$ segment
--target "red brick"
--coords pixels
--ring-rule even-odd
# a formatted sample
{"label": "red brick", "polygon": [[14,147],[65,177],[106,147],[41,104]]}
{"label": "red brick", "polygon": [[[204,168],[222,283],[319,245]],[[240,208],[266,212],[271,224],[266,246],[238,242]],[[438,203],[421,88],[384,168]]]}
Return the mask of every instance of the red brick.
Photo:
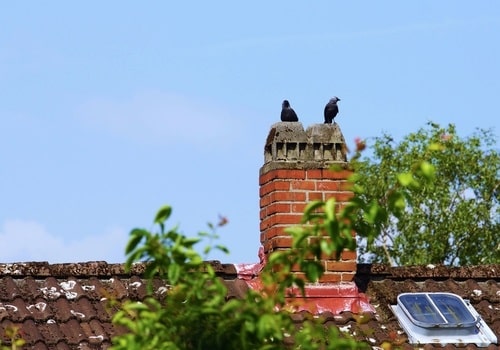
{"label": "red brick", "polygon": [[268,216],[261,221],[260,226],[260,232],[276,225],[288,225],[288,226],[292,225],[299,224],[303,216],[299,214],[283,214],[279,213],[281,214],[276,214]]}
{"label": "red brick", "polygon": [[317,181],[315,190],[320,191],[338,191],[340,187],[340,181],[337,181],[326,180],[322,181]]}
{"label": "red brick", "polygon": [[263,220],[267,215],[267,207],[263,208],[260,211],[260,220]]}
{"label": "red brick", "polygon": [[302,218],[302,215],[296,214],[277,214],[272,216],[274,224],[285,224],[290,225],[299,224]]}
{"label": "red brick", "polygon": [[264,240],[266,241],[261,242],[263,247],[266,252],[269,251],[274,251],[278,250],[287,251],[291,248],[291,244],[286,246],[285,242],[273,242],[277,239],[288,238],[290,238],[290,236],[283,236],[279,235],[270,239]]}
{"label": "red brick", "polygon": [[288,203],[275,202],[266,207],[266,213],[267,215],[271,215],[277,213],[290,213],[291,211],[291,205]]}
{"label": "red brick", "polygon": [[322,178],[325,179],[329,179],[344,180],[349,178],[353,173],[352,171],[346,170],[334,171],[327,169],[323,169],[322,174]]}
{"label": "red brick", "polygon": [[339,191],[351,191],[352,189],[353,183],[349,181],[340,181],[338,182],[339,186]]}
{"label": "red brick", "polygon": [[351,282],[353,281],[355,277],[355,273],[342,273],[342,282]]}
{"label": "red brick", "polygon": [[283,179],[305,179],[305,170],[295,169],[278,169],[277,172],[277,177]]}
{"label": "red brick", "polygon": [[357,267],[356,261],[326,261],[326,271],[337,272],[355,272]]}
{"label": "red brick", "polygon": [[268,217],[264,218],[266,219],[261,220],[260,225],[260,231],[262,232],[272,226],[272,222],[270,218]]}
{"label": "red brick", "polygon": [[319,201],[323,200],[323,192],[309,192],[308,195],[308,200],[310,201],[321,200]]}
{"label": "red brick", "polygon": [[272,199],[271,194],[268,194],[268,195],[260,197],[260,208],[263,208],[270,204]]}
{"label": "red brick", "polygon": [[346,250],[344,250],[341,254],[341,260],[355,260],[357,259],[357,255],[356,251]]}
{"label": "red brick", "polygon": [[307,170],[306,171],[307,179],[321,179],[323,178],[323,174],[322,169],[309,169]]}
{"label": "red brick", "polygon": [[337,283],[342,281],[342,274],[337,273],[325,272],[321,277],[318,282],[323,283]]}
{"label": "red brick", "polygon": [[291,212],[294,213],[303,213],[307,205],[306,203],[293,203],[291,206]]}
{"label": "red brick", "polygon": [[272,251],[272,247],[270,239],[269,241],[265,241],[263,242],[263,246],[264,252],[266,256],[270,256],[269,255]]}
{"label": "red brick", "polygon": [[316,182],[315,181],[311,181],[306,180],[302,181],[292,181],[291,184],[291,189],[294,190],[315,190],[316,186]]}
{"label": "red brick", "polygon": [[269,193],[273,191],[273,184],[272,182],[268,182],[266,183],[261,185],[259,189],[259,195],[261,198]]}
{"label": "red brick", "polygon": [[[332,260],[334,259],[334,255],[330,254],[325,254],[327,253],[322,252],[320,258],[321,260],[326,261]],[[306,259],[313,259],[317,258],[311,253],[307,253],[309,254],[306,254]]]}
{"label": "red brick", "polygon": [[265,231],[261,231],[260,237],[260,240],[261,244],[262,244],[267,241],[266,236],[267,238],[267,232],[270,230],[264,230]]}
{"label": "red brick", "polygon": [[339,202],[347,202],[352,199],[354,195],[352,192],[346,192],[324,192],[324,195],[325,201],[333,197],[334,198]]}
{"label": "red brick", "polygon": [[267,241],[275,237],[280,236],[286,235],[286,233],[284,231],[285,227],[281,226],[274,226],[265,230],[261,235],[261,242]]}
{"label": "red brick", "polygon": [[279,191],[289,191],[291,182],[287,180],[276,180],[278,181],[273,181],[274,186],[274,190]]}
{"label": "red brick", "polygon": [[281,248],[291,248],[293,240],[292,237],[288,236],[279,236],[281,237],[276,237],[268,241],[268,243],[272,245],[273,250]]}
{"label": "red brick", "polygon": [[261,175],[259,178],[259,184],[262,185],[278,177],[278,174],[276,170],[273,170]]}
{"label": "red brick", "polygon": [[302,192],[274,192],[272,193],[271,194],[271,202],[280,201],[306,202],[306,193]]}
{"label": "red brick", "polygon": [[288,181],[278,181],[280,180],[276,181],[268,182],[260,186],[259,193],[261,197],[271,192],[276,191],[289,191],[290,189],[290,182]]}

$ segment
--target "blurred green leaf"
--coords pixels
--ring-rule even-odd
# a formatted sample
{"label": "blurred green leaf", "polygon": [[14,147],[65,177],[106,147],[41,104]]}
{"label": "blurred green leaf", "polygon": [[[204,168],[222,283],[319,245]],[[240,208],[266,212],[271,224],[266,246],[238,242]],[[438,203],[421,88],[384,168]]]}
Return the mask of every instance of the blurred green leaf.
{"label": "blurred green leaf", "polygon": [[427,161],[423,161],[420,165],[420,168],[424,176],[428,179],[433,179],[435,176],[436,172],[435,168],[432,164]]}
{"label": "blurred green leaf", "polygon": [[432,142],[434,143],[430,143],[428,149],[431,151],[441,151],[445,149],[445,147],[442,143]]}
{"label": "blurred green leaf", "polygon": [[181,270],[180,266],[177,264],[171,264],[168,268],[168,279],[169,283],[173,284],[173,285],[177,284],[180,274]]}
{"label": "blurred green leaf", "polygon": [[328,199],[325,204],[324,206],[325,216],[326,214],[326,219],[331,221],[335,219],[335,209],[336,201],[334,197]]}
{"label": "blurred green leaf", "polygon": [[413,174],[411,173],[402,173],[397,175],[397,178],[399,182],[402,186],[407,187],[411,185],[414,181]]}
{"label": "blurred green leaf", "polygon": [[145,230],[141,229],[133,229],[130,234],[130,238],[128,242],[125,251],[126,255],[127,254],[131,253],[136,248],[139,243],[143,238],[148,236],[149,232]]}
{"label": "blurred green leaf", "polygon": [[155,217],[154,222],[158,224],[162,224],[170,217],[172,210],[171,206],[167,205],[165,205],[159,209]]}

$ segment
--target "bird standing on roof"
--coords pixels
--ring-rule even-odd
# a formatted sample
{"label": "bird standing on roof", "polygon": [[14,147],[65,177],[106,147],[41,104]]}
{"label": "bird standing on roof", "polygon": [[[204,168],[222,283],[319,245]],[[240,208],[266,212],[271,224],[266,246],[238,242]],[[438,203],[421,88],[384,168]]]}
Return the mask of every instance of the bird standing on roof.
{"label": "bird standing on roof", "polygon": [[288,100],[284,100],[282,104],[281,119],[281,121],[286,122],[298,122],[298,118],[295,112],[290,106],[290,104]]}
{"label": "bird standing on roof", "polygon": [[331,124],[338,113],[339,109],[338,108],[337,102],[341,100],[338,97],[334,96],[334,97],[330,99],[328,103],[326,105],[324,111],[324,123]]}

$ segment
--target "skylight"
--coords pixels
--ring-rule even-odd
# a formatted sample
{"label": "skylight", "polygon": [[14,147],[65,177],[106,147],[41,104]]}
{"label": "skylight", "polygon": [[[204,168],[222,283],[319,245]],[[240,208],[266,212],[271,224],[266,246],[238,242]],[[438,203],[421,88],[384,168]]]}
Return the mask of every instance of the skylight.
{"label": "skylight", "polygon": [[398,303],[413,323],[419,326],[428,328],[431,327],[463,327],[472,326],[478,321],[471,313],[462,299],[454,294],[446,293],[406,293],[398,296]]}
{"label": "skylight", "polygon": [[466,344],[473,343],[479,346],[486,346],[497,341],[496,337],[477,312],[467,301],[452,293],[403,293],[398,296],[398,304],[391,307],[400,324],[407,334],[411,344],[425,344],[429,343],[440,344]]}

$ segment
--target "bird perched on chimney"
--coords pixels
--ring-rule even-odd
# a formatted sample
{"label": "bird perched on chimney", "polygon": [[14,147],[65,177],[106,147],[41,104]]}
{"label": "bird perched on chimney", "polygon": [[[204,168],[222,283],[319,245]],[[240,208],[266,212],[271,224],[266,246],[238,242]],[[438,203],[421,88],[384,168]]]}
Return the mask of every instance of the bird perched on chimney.
{"label": "bird perched on chimney", "polygon": [[298,118],[295,112],[290,106],[290,104],[288,100],[284,100],[282,104],[281,119],[281,121],[286,122],[298,122]]}
{"label": "bird perched on chimney", "polygon": [[335,97],[331,98],[327,104],[326,105],[324,111],[324,123],[331,124],[338,113],[339,109],[338,108],[337,102],[341,100],[339,98],[335,96]]}

